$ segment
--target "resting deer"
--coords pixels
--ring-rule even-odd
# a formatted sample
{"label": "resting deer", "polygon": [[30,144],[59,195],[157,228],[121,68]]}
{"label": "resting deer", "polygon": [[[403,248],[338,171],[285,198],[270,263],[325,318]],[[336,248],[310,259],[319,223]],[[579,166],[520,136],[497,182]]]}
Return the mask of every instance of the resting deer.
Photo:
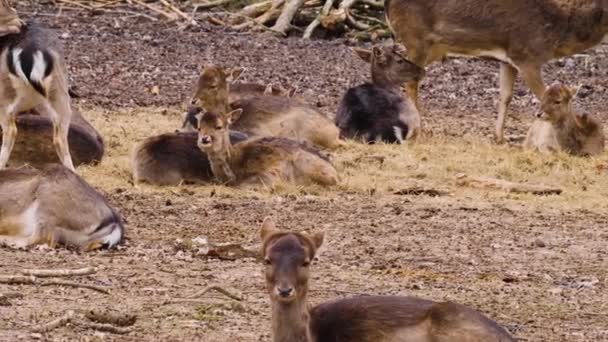
{"label": "resting deer", "polygon": [[269,137],[247,140],[233,145],[229,138],[229,127],[230,123],[237,120],[243,110],[237,109],[221,116],[208,111],[200,116],[198,145],[207,155],[211,164],[211,169],[216,179],[223,183],[241,185],[257,185],[261,184],[271,188],[279,181],[286,181],[300,184],[317,183],[323,185],[335,185],[338,181],[337,172],[330,162],[319,151],[300,142],[280,137]]}
{"label": "resting deer", "polygon": [[363,296],[337,300],[321,304],[315,307],[309,308],[307,301],[311,263],[324,238],[323,234],[294,233],[279,231],[271,219],[266,217],[261,229],[262,253],[265,264],[266,287],[270,298],[272,310],[272,333],[274,342],[463,342],[508,342],[515,341],[506,330],[480,313],[465,306],[449,302],[442,303],[413,297],[387,296]]}
{"label": "resting deer", "polygon": [[354,138],[359,138],[369,143],[380,141],[391,143],[401,143],[406,139],[416,136],[420,128],[420,116],[416,107],[413,102],[401,93],[401,84],[414,79],[421,79],[424,75],[424,70],[409,61],[402,56],[402,48],[396,45],[382,47],[375,47],[371,50],[359,49],[353,49],[362,59],[371,65],[371,82],[348,89],[339,106],[336,117],[336,124],[340,129],[341,137]]}
{"label": "resting deer", "polygon": [[[538,99],[542,98],[545,86],[541,76],[541,66],[552,59],[579,53],[600,43],[608,32],[608,0],[535,0],[387,0],[385,5],[387,21],[397,40],[408,48],[408,58],[416,64],[423,67],[444,57],[458,55],[491,57],[500,61],[500,97],[495,134],[499,142],[504,140],[503,130],[508,107],[512,99],[514,83],[517,75],[520,71],[525,82]],[[407,92],[417,102],[419,80],[413,80],[408,83]]]}
{"label": "resting deer", "polygon": [[[61,162],[70,169],[74,169],[68,143],[68,131],[72,114],[67,82],[67,71],[60,50],[58,39],[48,30],[29,22],[23,26],[18,33],[9,34],[0,37],[0,125],[3,137],[0,153],[0,169],[5,168],[16,141],[17,131],[16,120],[17,114],[35,108],[43,115],[51,119],[54,127],[53,134],[53,144]],[[14,11],[5,0],[1,0],[0,5],[0,17],[14,17]]]}
{"label": "resting deer", "polygon": [[339,139],[339,131],[333,122],[311,107],[299,101],[281,96],[254,96],[244,97],[237,101],[231,103],[229,99],[230,90],[229,85],[229,80],[234,79],[239,74],[241,69],[227,69],[217,66],[206,66],[201,74],[192,98],[192,104],[196,104],[208,111],[215,113],[227,113],[234,109],[240,108],[244,111],[239,120],[233,123],[233,129],[252,135],[263,136],[280,136],[308,142],[320,147],[329,148],[335,148],[340,146],[344,143]]}
{"label": "resting deer", "polygon": [[75,173],[61,165],[52,165],[40,171],[26,168],[0,170],[0,242],[18,248],[39,244],[48,244],[52,246],[59,244],[90,250],[100,248],[110,248],[116,245],[122,240],[124,229],[121,218],[101,194],[94,189]]}
{"label": "resting deer", "polygon": [[536,149],[542,152],[564,151],[570,154],[582,156],[598,155],[604,151],[605,139],[601,123],[595,118],[586,113],[580,113],[573,110],[572,102],[577,90],[563,85],[558,81],[547,88],[541,101],[541,110],[537,113],[537,118],[530,129],[524,143],[524,148]]}

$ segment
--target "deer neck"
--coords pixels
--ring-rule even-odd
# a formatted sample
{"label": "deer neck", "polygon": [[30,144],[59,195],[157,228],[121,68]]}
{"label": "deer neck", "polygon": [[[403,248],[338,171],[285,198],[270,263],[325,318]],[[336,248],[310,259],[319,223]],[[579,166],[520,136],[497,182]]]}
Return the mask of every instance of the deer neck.
{"label": "deer neck", "polygon": [[304,297],[287,304],[274,301],[272,303],[272,318],[273,342],[309,342],[311,341],[308,336],[308,328],[310,316],[307,308],[306,297],[305,295]]}
{"label": "deer neck", "polygon": [[377,86],[383,88],[393,91],[399,91],[401,84],[397,83],[393,81],[388,77],[380,73],[376,73],[372,72],[372,83]]}
{"label": "deer neck", "polygon": [[233,163],[232,164],[234,154],[234,150],[228,136],[227,141],[227,147],[219,151],[210,151],[206,153],[208,157],[213,175],[216,179],[223,183],[232,183],[236,181],[236,176],[233,171],[232,167]]}

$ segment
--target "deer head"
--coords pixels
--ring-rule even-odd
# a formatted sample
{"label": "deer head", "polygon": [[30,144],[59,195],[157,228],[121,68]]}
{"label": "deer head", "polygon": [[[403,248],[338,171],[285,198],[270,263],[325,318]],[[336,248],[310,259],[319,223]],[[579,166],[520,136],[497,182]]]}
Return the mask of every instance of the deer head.
{"label": "deer head", "polygon": [[545,92],[541,100],[541,107],[536,116],[539,118],[552,122],[558,122],[564,119],[568,116],[572,114],[572,101],[578,91],[578,87],[569,87],[564,85],[559,82],[556,82],[546,88]]}
{"label": "deer head", "polygon": [[240,68],[236,68],[226,69],[222,67],[213,65],[206,65],[203,69],[192,94],[190,103],[193,105],[198,105],[209,111],[219,113],[223,113],[228,110],[229,92],[229,83],[233,82],[240,76],[244,69]]}
{"label": "deer head", "polygon": [[377,46],[370,50],[355,48],[353,50],[359,57],[371,65],[371,73],[373,83],[378,85],[395,86],[399,86],[406,82],[414,80],[419,81],[424,77],[425,73],[424,69],[420,67],[403,57],[404,49],[401,45],[395,44],[390,46]]}

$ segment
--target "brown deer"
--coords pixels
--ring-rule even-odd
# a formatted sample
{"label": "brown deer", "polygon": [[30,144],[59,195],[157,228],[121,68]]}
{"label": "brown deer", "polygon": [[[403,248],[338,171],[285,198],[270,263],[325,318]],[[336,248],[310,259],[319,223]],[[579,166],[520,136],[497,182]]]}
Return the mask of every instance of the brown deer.
{"label": "brown deer", "polygon": [[[542,98],[545,86],[541,76],[541,66],[552,59],[579,53],[600,43],[608,32],[608,1],[604,0],[457,0],[387,0],[385,5],[387,21],[397,40],[408,48],[408,58],[418,65],[424,67],[447,56],[463,55],[492,57],[500,61],[500,97],[495,134],[499,143],[504,140],[503,130],[508,107],[512,98],[515,79],[520,71],[525,82],[538,99]],[[413,80],[408,83],[407,92],[417,102],[419,80]]]}
{"label": "brown deer", "polygon": [[252,135],[263,136],[277,136],[291,138],[301,141],[309,142],[317,146],[327,148],[334,148],[344,145],[339,138],[339,130],[331,121],[316,110],[300,101],[281,96],[253,96],[245,97],[231,103],[229,99],[230,90],[229,81],[235,78],[240,69],[227,69],[217,66],[206,66],[200,77],[193,95],[191,103],[196,104],[208,111],[215,113],[227,113],[234,109],[241,108],[243,112],[239,120],[232,124],[233,129]]}
{"label": "brown deer", "polygon": [[564,151],[572,155],[585,156],[597,155],[603,152],[605,145],[605,138],[601,123],[595,118],[586,113],[575,112],[572,107],[572,102],[578,90],[562,85],[558,81],[547,88],[541,101],[541,110],[537,113],[537,118],[530,129],[523,146],[529,149],[536,149],[542,152]]}
{"label": "brown deer", "polygon": [[123,224],[120,217],[103,196],[89,185],[75,173],[61,165],[56,164],[47,167],[41,171],[25,168],[0,170],[0,242],[16,248],[22,248],[38,244],[48,244],[52,246],[59,244],[75,247],[86,250],[115,247],[122,239],[124,234]]}
{"label": "brown deer", "polygon": [[317,183],[323,185],[335,185],[338,181],[337,171],[325,156],[321,155],[319,151],[300,142],[280,137],[269,137],[247,140],[233,145],[229,138],[229,126],[232,121],[236,121],[243,110],[237,109],[222,116],[208,111],[202,115],[199,122],[199,134],[198,145],[207,155],[211,164],[211,169],[216,179],[227,184],[254,186],[261,184],[271,188],[279,181],[286,181],[300,184]]}
{"label": "brown deer", "polygon": [[404,58],[402,54],[402,47],[398,45],[375,47],[371,50],[361,49],[353,49],[359,56],[371,65],[371,83],[367,83],[348,89],[343,97],[338,109],[336,117],[336,124],[340,129],[341,137],[361,139],[368,143],[379,141],[401,144],[404,140],[417,136],[420,126],[420,115],[415,105],[408,97],[404,97],[401,91],[401,84],[414,79],[421,79],[424,75],[424,70]]}
{"label": "brown deer", "polygon": [[459,304],[448,302],[441,303],[414,297],[388,296],[363,296],[337,300],[321,304],[310,309],[307,302],[311,263],[324,239],[324,234],[294,233],[281,231],[277,229],[272,219],[266,218],[261,226],[262,254],[265,264],[266,287],[271,301],[273,338],[274,342],[463,342],[508,342],[515,341],[504,328],[475,310]]}
{"label": "brown deer", "polygon": [[[68,91],[67,72],[60,50],[59,40],[49,30],[32,23],[28,23],[21,27],[18,33],[7,34],[0,37],[0,126],[2,130],[2,144],[0,152],[0,169],[5,167],[15,144],[17,133],[17,114],[34,108],[53,122],[53,144],[61,162],[70,169],[74,169],[68,143],[68,132],[72,113]],[[14,17],[14,11],[5,0],[1,0],[0,5],[0,18],[9,17]]]}

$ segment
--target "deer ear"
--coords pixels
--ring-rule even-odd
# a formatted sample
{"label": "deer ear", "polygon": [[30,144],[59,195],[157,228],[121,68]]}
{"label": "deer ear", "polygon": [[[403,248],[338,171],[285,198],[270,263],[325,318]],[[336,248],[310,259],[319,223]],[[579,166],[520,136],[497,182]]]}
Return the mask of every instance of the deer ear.
{"label": "deer ear", "polygon": [[266,241],[269,237],[280,231],[277,229],[273,219],[272,218],[268,216],[268,217],[264,218],[264,220],[261,227],[261,231],[260,232],[262,241]]}
{"label": "deer ear", "polygon": [[234,82],[240,77],[244,70],[244,68],[236,67],[238,68],[231,68],[227,70],[228,80],[227,78],[228,82]]}
{"label": "deer ear", "polygon": [[372,53],[370,50],[358,48],[352,48],[352,52],[353,51],[364,61],[368,63],[371,63],[372,57]]}
{"label": "deer ear", "polygon": [[311,238],[314,243],[317,250],[321,247],[324,241],[324,232],[318,232],[311,235]]}
{"label": "deer ear", "polygon": [[294,97],[298,89],[299,88],[295,86],[291,86],[285,93],[286,93],[287,97],[291,98]]}
{"label": "deer ear", "polygon": [[385,53],[382,48],[376,46],[372,49],[373,59],[380,63],[384,63],[385,59],[386,58]]}
{"label": "deer ear", "polygon": [[228,124],[232,124],[237,121],[240,117],[243,111],[241,108],[238,108],[228,113],[226,116]]}
{"label": "deer ear", "polygon": [[264,90],[263,94],[266,95],[272,95],[273,93],[273,87],[272,83],[269,83]]}

